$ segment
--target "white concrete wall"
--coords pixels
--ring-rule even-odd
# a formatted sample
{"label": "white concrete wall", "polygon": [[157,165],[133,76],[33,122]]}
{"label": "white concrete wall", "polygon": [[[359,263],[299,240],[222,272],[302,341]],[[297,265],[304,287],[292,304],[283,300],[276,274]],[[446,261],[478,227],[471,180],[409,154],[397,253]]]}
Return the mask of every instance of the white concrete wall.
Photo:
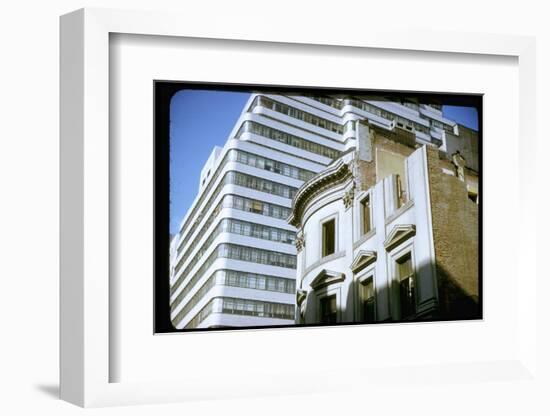
{"label": "white concrete wall", "polygon": [[205,163],[201,171],[199,185],[199,194],[206,185],[214,173],[217,163],[216,163],[222,151],[222,148],[218,146],[215,146],[206,162]]}

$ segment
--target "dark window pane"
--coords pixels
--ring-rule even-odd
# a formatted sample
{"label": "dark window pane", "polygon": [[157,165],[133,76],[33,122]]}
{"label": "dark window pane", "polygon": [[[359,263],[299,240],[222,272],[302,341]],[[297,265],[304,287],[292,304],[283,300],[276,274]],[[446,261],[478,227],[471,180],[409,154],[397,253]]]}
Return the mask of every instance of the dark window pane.
{"label": "dark window pane", "polygon": [[415,281],[412,263],[412,259],[410,253],[409,253],[397,260],[397,271],[399,280],[400,300],[401,318],[405,319],[415,315],[416,311],[416,306]]}
{"label": "dark window pane", "polygon": [[335,251],[335,220],[330,220],[323,224],[323,230],[322,234],[323,242],[323,257],[333,254]]}
{"label": "dark window pane", "polygon": [[362,202],[362,230],[363,234],[364,234],[368,233],[371,229],[371,221],[370,200],[370,196],[367,196]]}
{"label": "dark window pane", "polygon": [[320,301],[320,319],[321,323],[328,324],[336,323],[337,314],[336,301],[336,295],[332,295],[322,298]]}
{"label": "dark window pane", "polygon": [[375,301],[374,303],[374,298],[370,298],[370,299],[365,300],[363,306],[363,318],[364,322],[369,323],[373,323],[375,322],[374,315],[375,311],[374,309]]}

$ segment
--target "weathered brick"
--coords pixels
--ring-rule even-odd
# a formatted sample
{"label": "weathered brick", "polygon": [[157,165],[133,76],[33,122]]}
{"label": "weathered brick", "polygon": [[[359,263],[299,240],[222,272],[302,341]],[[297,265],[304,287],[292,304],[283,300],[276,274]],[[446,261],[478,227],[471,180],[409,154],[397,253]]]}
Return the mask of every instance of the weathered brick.
{"label": "weathered brick", "polygon": [[443,166],[449,169],[448,162],[440,160],[436,149],[428,148],[428,173],[429,177],[433,232],[438,280],[438,287],[441,317],[451,319],[480,317],[479,298],[479,264],[478,205],[469,199],[466,183],[461,181],[456,177],[442,173]]}

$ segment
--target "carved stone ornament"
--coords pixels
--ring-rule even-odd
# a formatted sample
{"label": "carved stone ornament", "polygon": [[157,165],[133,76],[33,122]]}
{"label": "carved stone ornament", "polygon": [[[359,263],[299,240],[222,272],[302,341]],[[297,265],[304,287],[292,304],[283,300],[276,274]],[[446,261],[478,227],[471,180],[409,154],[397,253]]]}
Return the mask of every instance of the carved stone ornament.
{"label": "carved stone ornament", "polygon": [[342,199],[346,210],[350,208],[353,204],[355,193],[354,188],[352,188],[345,192],[345,193]]}
{"label": "carved stone ornament", "polygon": [[373,262],[377,260],[377,253],[374,251],[360,250],[357,254],[350,267],[353,272],[357,273]]}
{"label": "carved stone ornament", "polygon": [[332,285],[338,283],[342,282],[345,278],[345,274],[341,272],[334,271],[323,269],[317,275],[309,285],[315,290]]}
{"label": "carved stone ornament", "polygon": [[412,224],[401,224],[393,227],[391,231],[384,242],[384,245],[387,251],[389,251],[396,247],[403,242],[416,235],[416,226]]}
{"label": "carved stone ornament", "polygon": [[297,251],[300,252],[305,246],[305,239],[303,235],[300,235],[296,237],[295,244]]}
{"label": "carved stone ornament", "polygon": [[452,155],[452,162],[454,165],[456,170],[456,174],[459,180],[463,181],[465,180],[464,176],[465,160],[458,150]]}

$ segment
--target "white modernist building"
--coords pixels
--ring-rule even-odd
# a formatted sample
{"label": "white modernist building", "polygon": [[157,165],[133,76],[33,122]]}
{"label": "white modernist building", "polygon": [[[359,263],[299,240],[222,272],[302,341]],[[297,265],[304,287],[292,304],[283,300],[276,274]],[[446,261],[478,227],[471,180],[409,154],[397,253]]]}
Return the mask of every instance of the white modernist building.
{"label": "white modernist building", "polygon": [[394,102],[346,97],[339,98],[266,94],[252,94],[223,148],[216,147],[201,172],[198,194],[171,243],[170,265],[171,321],[177,329],[249,326],[289,325],[295,323],[297,257],[296,244],[296,229],[286,221],[291,215],[292,201],[301,186],[320,172],[325,171],[332,162],[356,147],[357,120],[367,121],[371,125],[391,132],[397,129],[405,131],[418,143],[438,146],[442,150],[460,148],[457,123],[443,118],[440,107],[409,102]]}

